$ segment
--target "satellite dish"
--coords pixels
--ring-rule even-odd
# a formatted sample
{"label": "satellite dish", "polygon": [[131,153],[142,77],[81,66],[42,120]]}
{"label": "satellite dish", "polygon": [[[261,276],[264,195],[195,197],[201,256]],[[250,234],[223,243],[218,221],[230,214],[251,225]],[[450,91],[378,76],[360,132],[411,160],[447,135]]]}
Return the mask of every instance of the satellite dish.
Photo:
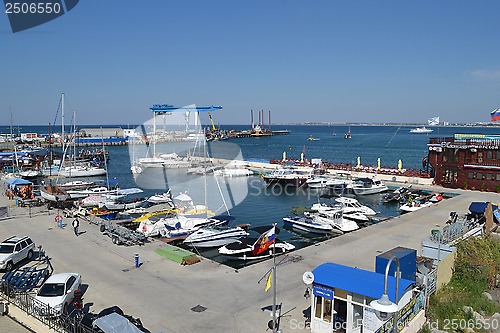
{"label": "satellite dish", "polygon": [[303,275],[303,282],[307,285],[312,284],[314,280],[314,274],[310,271],[306,271]]}

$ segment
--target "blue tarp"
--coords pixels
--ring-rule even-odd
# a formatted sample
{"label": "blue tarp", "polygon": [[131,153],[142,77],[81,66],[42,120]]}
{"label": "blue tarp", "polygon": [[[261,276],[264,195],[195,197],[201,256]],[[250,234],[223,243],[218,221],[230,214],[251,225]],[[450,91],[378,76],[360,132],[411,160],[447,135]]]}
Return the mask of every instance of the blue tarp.
{"label": "blue tarp", "polygon": [[[384,282],[385,274],[381,274],[356,268],[333,263],[324,263],[313,270],[314,278],[314,285],[318,284],[327,287],[336,288],[366,296],[376,299],[378,299],[382,296],[384,289]],[[388,288],[387,292],[391,301],[395,303],[395,288],[396,278],[392,276],[388,276]],[[400,278],[399,281],[399,299],[401,299],[405,292],[415,282]]]}
{"label": "blue tarp", "polygon": [[15,178],[5,181],[6,184],[11,185],[21,185],[19,186],[28,185],[32,185],[32,182],[26,180],[21,178]]}
{"label": "blue tarp", "polygon": [[[470,213],[478,215],[483,214],[484,214],[489,202],[472,202],[469,207],[469,209]],[[492,207],[493,211],[497,210],[497,206],[496,205],[492,205]]]}

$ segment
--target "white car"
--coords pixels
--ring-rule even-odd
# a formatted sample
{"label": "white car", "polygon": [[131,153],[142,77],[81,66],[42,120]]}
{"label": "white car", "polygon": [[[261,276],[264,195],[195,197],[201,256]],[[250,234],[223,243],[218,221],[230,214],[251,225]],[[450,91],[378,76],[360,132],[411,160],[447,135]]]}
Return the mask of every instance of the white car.
{"label": "white car", "polygon": [[67,312],[68,307],[72,302],[76,290],[80,289],[82,282],[81,274],[75,273],[59,273],[49,277],[40,288],[35,298],[35,306],[41,315],[59,316],[62,314]]}
{"label": "white car", "polygon": [[25,236],[21,237],[13,236],[0,243],[0,268],[7,271],[11,271],[17,263],[25,259],[30,260],[33,258],[35,246],[34,242],[29,237]]}

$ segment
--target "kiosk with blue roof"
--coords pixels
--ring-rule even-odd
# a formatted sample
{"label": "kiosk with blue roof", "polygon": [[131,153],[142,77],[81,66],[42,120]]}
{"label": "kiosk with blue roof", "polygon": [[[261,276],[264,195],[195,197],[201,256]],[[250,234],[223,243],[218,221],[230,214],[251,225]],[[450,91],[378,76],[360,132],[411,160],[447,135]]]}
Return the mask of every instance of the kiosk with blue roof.
{"label": "kiosk with blue roof", "polygon": [[[414,257],[416,251],[399,247],[377,257],[376,272],[369,271],[334,263],[325,263],[313,269],[311,308],[311,317],[310,324],[311,332],[320,333],[344,332],[349,333],[384,333],[391,332],[393,327],[393,317],[377,311],[370,306],[371,301],[379,299],[384,292],[385,266],[381,264],[389,254],[399,256],[403,263],[405,259]],[[425,315],[423,310],[425,301],[425,296],[423,292],[419,292],[415,287],[415,279],[409,280],[407,276],[414,276],[401,271],[397,298],[398,312],[398,332],[417,332],[422,326],[425,321]],[[391,302],[396,303],[396,279],[393,272],[388,274],[387,293]],[[417,267],[415,260],[413,266]],[[382,265],[384,271],[380,272]],[[410,266],[409,271],[414,270]]]}

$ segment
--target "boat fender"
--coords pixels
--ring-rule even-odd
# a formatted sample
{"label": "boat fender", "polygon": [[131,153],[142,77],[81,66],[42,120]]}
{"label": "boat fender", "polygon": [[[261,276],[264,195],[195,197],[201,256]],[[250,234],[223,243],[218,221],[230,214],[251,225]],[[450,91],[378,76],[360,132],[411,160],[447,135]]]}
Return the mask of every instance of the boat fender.
{"label": "boat fender", "polygon": [[63,217],[59,214],[58,214],[54,217],[54,221],[59,224],[62,222]]}
{"label": "boat fender", "polygon": [[436,185],[436,183],[434,179],[432,182],[432,185]]}

